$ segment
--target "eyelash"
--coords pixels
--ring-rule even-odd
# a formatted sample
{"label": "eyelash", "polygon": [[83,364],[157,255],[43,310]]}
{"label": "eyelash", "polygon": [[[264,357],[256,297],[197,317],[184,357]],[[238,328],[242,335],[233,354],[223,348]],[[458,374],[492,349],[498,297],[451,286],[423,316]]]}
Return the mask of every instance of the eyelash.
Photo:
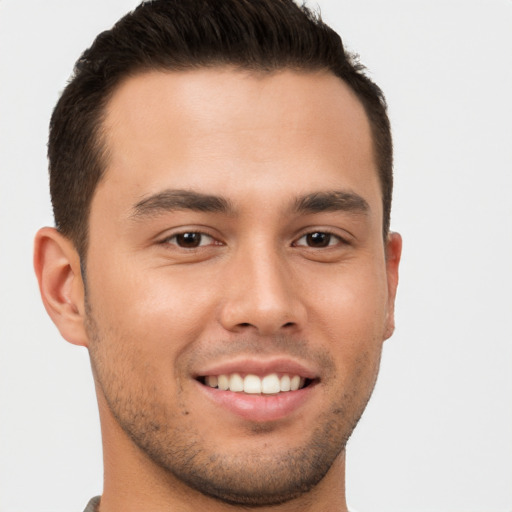
{"label": "eyelash", "polygon": [[[174,245],[182,249],[191,250],[198,249],[202,247],[214,245],[222,245],[222,243],[216,240],[213,236],[203,232],[190,230],[191,231],[185,231],[171,235],[160,242],[164,245]],[[197,235],[201,236],[199,245],[192,247],[188,247],[182,246],[178,244],[178,237],[183,237],[187,235]],[[212,240],[214,243],[203,244],[202,242],[205,237]],[[175,238],[176,243],[170,242]]]}
{"label": "eyelash", "polygon": [[[190,230],[191,231],[185,231],[171,235],[160,242],[163,245],[174,245],[180,249],[191,250],[196,250],[205,247],[219,245],[224,245],[213,237],[213,236],[203,232]],[[291,244],[295,247],[305,247],[311,249],[325,249],[341,245],[348,245],[349,243],[346,239],[328,230],[313,230],[303,234]],[[328,239],[327,244],[319,247],[315,247],[307,244],[299,244],[299,240],[306,239],[315,235],[326,235]],[[187,235],[200,235],[199,245],[188,247],[178,244],[178,237],[188,236]],[[202,243],[205,237],[213,241],[205,244]],[[331,243],[334,238],[337,242],[333,244]],[[176,240],[173,244],[172,240]]]}

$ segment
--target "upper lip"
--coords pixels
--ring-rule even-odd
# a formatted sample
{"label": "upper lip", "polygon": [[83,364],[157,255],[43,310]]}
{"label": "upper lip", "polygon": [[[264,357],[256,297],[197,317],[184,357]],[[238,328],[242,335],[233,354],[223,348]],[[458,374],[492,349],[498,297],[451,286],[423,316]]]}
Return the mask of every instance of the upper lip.
{"label": "upper lip", "polygon": [[203,377],[211,375],[223,375],[236,373],[251,374],[262,376],[274,373],[279,373],[299,376],[311,380],[318,378],[318,372],[304,364],[289,358],[284,357],[268,359],[249,358],[245,357],[243,358],[237,358],[226,361],[212,363],[195,373],[195,378]]}

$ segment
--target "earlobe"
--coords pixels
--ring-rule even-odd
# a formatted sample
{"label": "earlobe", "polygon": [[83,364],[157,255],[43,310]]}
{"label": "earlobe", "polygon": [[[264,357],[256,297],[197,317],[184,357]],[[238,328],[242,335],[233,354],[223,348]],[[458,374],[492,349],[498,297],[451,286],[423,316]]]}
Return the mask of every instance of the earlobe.
{"label": "earlobe", "polygon": [[55,229],[46,227],[39,230],[35,238],[34,253],[34,266],[43,303],[47,312],[65,339],[71,343],[78,345],[87,346],[88,342],[84,325],[84,288],[80,268],[80,258],[71,241],[65,237]]}
{"label": "earlobe", "polygon": [[395,320],[394,315],[396,294],[399,278],[399,267],[402,249],[402,239],[400,234],[393,232],[389,233],[386,245],[386,266],[388,293],[388,309],[385,328],[384,339],[388,339],[393,334],[395,327]]}

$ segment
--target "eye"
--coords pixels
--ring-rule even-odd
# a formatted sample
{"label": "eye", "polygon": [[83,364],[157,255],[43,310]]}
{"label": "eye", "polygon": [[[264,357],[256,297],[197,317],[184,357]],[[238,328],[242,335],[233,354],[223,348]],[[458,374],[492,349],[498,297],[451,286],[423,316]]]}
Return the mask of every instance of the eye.
{"label": "eye", "polygon": [[295,242],[295,246],[303,246],[314,248],[321,248],[330,247],[342,244],[344,242],[340,237],[328,232],[312,232],[304,235]]}
{"label": "eye", "polygon": [[192,249],[205,246],[214,245],[216,244],[216,240],[211,236],[204,233],[198,232],[184,232],[172,236],[163,241],[165,242],[163,243],[175,245],[181,248]]}

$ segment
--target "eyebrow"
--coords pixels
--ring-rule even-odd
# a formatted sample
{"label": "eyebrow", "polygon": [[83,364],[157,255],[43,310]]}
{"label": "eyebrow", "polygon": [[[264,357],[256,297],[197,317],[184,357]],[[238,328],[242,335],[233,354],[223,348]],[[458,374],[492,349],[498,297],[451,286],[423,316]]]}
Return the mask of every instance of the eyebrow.
{"label": "eyebrow", "polygon": [[322,191],[309,194],[298,198],[295,202],[294,209],[297,213],[304,214],[312,214],[326,212],[340,211],[358,214],[367,214],[370,210],[368,202],[362,197],[355,193],[347,191]]}
{"label": "eyebrow", "polygon": [[[200,212],[212,213],[235,214],[235,209],[229,200],[219,196],[206,194],[187,190],[166,190],[144,198],[133,207],[131,217],[136,220],[154,216],[163,213],[181,210],[190,210]],[[359,195],[348,191],[319,191],[296,198],[292,205],[292,211],[302,215],[339,211],[360,214],[365,214],[369,212],[370,208],[366,200]]]}
{"label": "eyebrow", "polygon": [[229,201],[222,197],[185,190],[166,190],[143,199],[134,206],[131,217],[135,219],[150,217],[161,213],[179,210],[190,210],[199,212],[222,213],[229,214],[233,213],[234,209]]}

